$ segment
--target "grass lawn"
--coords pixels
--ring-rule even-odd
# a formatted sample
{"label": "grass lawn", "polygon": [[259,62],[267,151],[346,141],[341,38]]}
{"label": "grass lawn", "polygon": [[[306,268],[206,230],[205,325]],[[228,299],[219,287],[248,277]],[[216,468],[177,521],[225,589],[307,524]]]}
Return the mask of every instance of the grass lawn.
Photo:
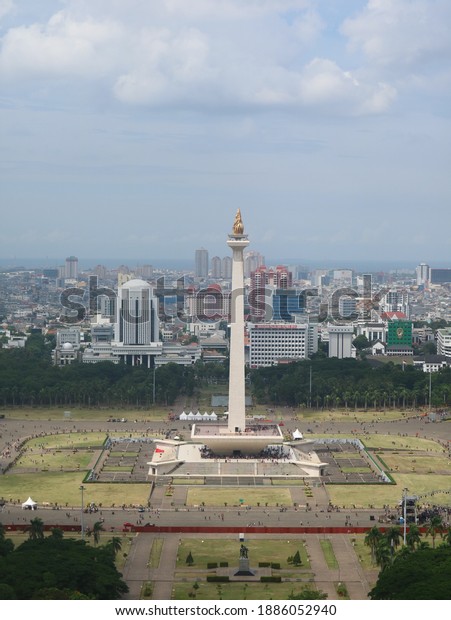
{"label": "grass lawn", "polygon": [[399,410],[394,410],[378,411],[357,409],[349,408],[347,411],[346,409],[320,410],[308,409],[300,411],[296,411],[295,416],[301,421],[307,421],[311,420],[318,421],[344,420],[348,421],[353,420],[357,422],[364,421],[364,422],[387,421],[398,419],[404,419],[410,417],[416,417],[419,411],[407,410],[409,411]]}
{"label": "grass lawn", "polygon": [[172,408],[168,407],[152,407],[147,410],[123,409],[94,409],[72,408],[70,405],[65,407],[55,407],[2,409],[1,413],[5,415],[5,418],[21,420],[63,420],[67,419],[64,414],[65,410],[70,412],[70,419],[77,421],[106,421],[112,418],[143,421],[152,421],[167,420]]}
{"label": "grass lawn", "polygon": [[44,453],[40,454],[36,452],[31,452],[27,451],[16,463],[11,471],[14,472],[16,468],[36,468],[39,470],[59,471],[63,469],[67,471],[80,469],[87,470],[95,455],[94,451],[77,450],[76,452],[66,450],[53,453]]}
{"label": "grass lawn", "polygon": [[320,545],[327,565],[329,569],[338,569],[338,564],[333,548],[331,541],[327,539],[320,540]]}
{"label": "grass lawn", "polygon": [[[248,550],[250,566],[258,567],[258,562],[279,562],[282,570],[289,570],[302,576],[302,571],[310,570],[310,563],[302,540],[291,537],[289,540],[277,540],[273,539],[257,540],[246,540],[245,544]],[[194,565],[189,568],[188,574],[201,570],[207,570],[207,562],[228,562],[230,567],[238,566],[241,545],[238,536],[234,539],[213,539],[209,538],[201,539],[182,539],[178,551],[176,569],[187,568],[186,559],[190,551],[194,560]],[[297,569],[287,562],[287,558],[295,555],[298,550],[303,564]]]}
{"label": "grass lawn", "polygon": [[345,466],[340,468],[343,473],[363,473],[361,474],[367,473],[372,470],[368,467],[357,467],[359,466],[353,467],[351,466],[347,467]]}
{"label": "grass lawn", "polygon": [[34,452],[38,452],[44,449],[52,450],[61,449],[76,449],[101,448],[106,438],[105,432],[81,432],[79,433],[69,433],[54,435],[49,435],[32,439],[27,442],[24,447],[28,450],[30,449]]}
{"label": "grass lawn", "polygon": [[[257,582],[233,583],[207,583],[203,581],[197,581],[198,589],[193,589],[193,583],[174,583],[172,600],[236,600],[288,600],[289,595],[300,593],[305,586],[299,583],[292,583],[288,582],[278,583],[268,583],[266,584]],[[307,583],[309,589],[315,587],[313,583]],[[192,599],[191,593],[195,594],[194,599]]]}
{"label": "grass lawn", "polygon": [[354,549],[358,559],[363,569],[367,571],[378,568],[372,563],[371,554],[371,550],[369,546],[365,545],[364,541],[365,537],[364,535],[354,535],[351,539],[353,542]]}
{"label": "grass lawn", "polygon": [[422,454],[408,454],[402,453],[398,454],[388,453],[378,454],[389,468],[402,473],[408,473],[414,471],[420,474],[425,474],[439,471],[447,474],[451,474],[451,463],[446,456],[430,456]]}
{"label": "grass lawn", "polygon": [[149,557],[149,568],[158,568],[160,563],[162,549],[163,547],[163,542],[164,542],[162,538],[155,538],[153,541]]}
{"label": "grass lawn", "polygon": [[[348,435],[352,438],[357,438],[361,440],[367,448],[374,450],[380,449],[399,450],[413,450],[438,453],[443,453],[443,448],[435,441],[422,438],[412,437],[400,437],[396,435],[369,434],[361,434],[357,433]],[[324,438],[335,438],[337,435],[320,433],[307,434],[307,439]]]}
{"label": "grass lawn", "polygon": [[[0,497],[23,502],[30,496],[39,504],[47,502],[64,506],[79,506],[81,500],[79,488],[86,472],[45,472],[33,474],[7,474],[0,477]],[[113,484],[85,483],[84,499],[86,503],[92,502],[106,507],[134,504],[138,505],[144,504],[148,501],[150,489],[149,485],[143,484],[127,484],[117,483]]]}
{"label": "grass lawn", "polygon": [[[251,505],[256,506],[258,502],[262,507],[266,504],[270,506],[283,505],[288,506],[292,504],[292,499],[289,490],[285,488],[259,488],[211,487],[207,488],[195,487],[188,490],[187,501],[187,505],[196,505],[215,506],[224,506],[225,502],[229,506]],[[243,502],[239,502],[242,498]]]}
{"label": "grass lawn", "polygon": [[[434,491],[450,489],[450,477],[446,475],[426,474],[418,474],[413,472],[409,474],[392,473],[392,476],[397,485],[382,484],[376,485],[327,485],[327,491],[331,502],[339,506],[367,508],[371,505],[380,508],[384,505],[389,505],[393,507],[401,500],[403,488],[408,488],[413,495],[420,495]],[[433,496],[434,503],[451,506],[451,495],[444,493],[438,493]],[[433,501],[429,497],[428,502]]]}

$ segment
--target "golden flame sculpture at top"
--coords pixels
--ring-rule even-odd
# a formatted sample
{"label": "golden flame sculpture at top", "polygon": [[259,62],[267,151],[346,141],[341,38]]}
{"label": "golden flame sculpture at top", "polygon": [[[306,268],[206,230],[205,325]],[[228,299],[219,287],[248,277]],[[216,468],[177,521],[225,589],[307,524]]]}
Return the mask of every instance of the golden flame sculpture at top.
{"label": "golden flame sculpture at top", "polygon": [[236,214],[235,219],[233,226],[233,231],[234,235],[243,235],[244,231],[244,226],[242,220],[240,209],[238,209]]}

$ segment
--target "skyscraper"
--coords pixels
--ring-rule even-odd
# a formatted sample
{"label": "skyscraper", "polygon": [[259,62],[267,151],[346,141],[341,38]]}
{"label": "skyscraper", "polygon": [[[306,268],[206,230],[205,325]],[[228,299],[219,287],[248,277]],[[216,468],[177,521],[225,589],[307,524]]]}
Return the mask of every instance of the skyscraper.
{"label": "skyscraper", "polygon": [[139,279],[132,279],[119,287],[117,305],[117,318],[115,328],[115,336],[113,346],[115,355],[120,357],[126,364],[152,367],[154,356],[161,354],[161,344],[159,334],[158,303],[151,287],[147,282]]}
{"label": "skyscraper", "polygon": [[76,280],[78,277],[78,258],[74,256],[69,256],[65,262],[65,279],[72,279]]}
{"label": "skyscraper", "polygon": [[220,257],[216,256],[214,256],[211,260],[211,274],[212,278],[219,279],[221,278],[222,272],[222,262]]}
{"label": "skyscraper", "polygon": [[227,256],[222,259],[222,269],[221,274],[223,279],[231,280],[232,276],[232,260],[230,256]]}
{"label": "skyscraper", "polygon": [[195,276],[199,278],[206,278],[208,275],[209,259],[208,250],[202,248],[195,251]]}

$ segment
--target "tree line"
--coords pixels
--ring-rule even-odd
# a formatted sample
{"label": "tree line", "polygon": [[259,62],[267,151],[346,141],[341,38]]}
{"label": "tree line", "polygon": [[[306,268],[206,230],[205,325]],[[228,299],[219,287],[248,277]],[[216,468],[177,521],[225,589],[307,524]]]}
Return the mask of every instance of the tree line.
{"label": "tree line", "polygon": [[[406,534],[406,545],[401,547],[402,535],[401,528],[396,525],[390,527],[384,532],[375,526],[369,530],[365,536],[365,544],[370,548],[373,564],[377,564],[381,570],[376,584],[369,594],[370,598],[374,600],[448,600],[451,589],[451,530],[446,527],[441,516],[437,514],[432,516],[426,525],[426,535],[432,539],[432,547],[422,539],[420,528],[415,524],[410,524]],[[437,536],[442,540],[441,544],[436,548],[436,542]]]}
{"label": "tree line", "polygon": [[[391,362],[381,363],[376,366],[365,360],[326,358],[318,357],[311,360],[251,370],[249,378],[252,385],[252,393],[257,402],[278,405],[311,407],[316,409],[327,408],[370,408],[375,409],[417,407],[426,406],[429,402],[429,374],[410,365],[402,365]],[[431,401],[434,407],[443,407],[451,404],[451,368],[446,368],[432,375]]]}
{"label": "tree line", "polygon": [[129,589],[115,566],[115,557],[121,546],[121,540],[116,536],[103,545],[98,545],[100,527],[94,528],[94,546],[89,545],[83,540],[64,538],[62,529],[54,528],[49,536],[44,536],[44,524],[40,518],[31,519],[28,531],[30,538],[15,548],[14,543],[6,537],[4,528],[0,523],[0,600],[77,600],[81,599],[100,600],[120,599]]}
{"label": "tree line", "polygon": [[[25,349],[0,349],[0,406],[63,406],[136,408],[147,408],[153,405],[172,405],[178,396],[196,397],[205,386],[217,385],[217,393],[225,393],[228,380],[228,363],[205,363],[201,361],[188,367],[171,363],[154,369],[102,362],[95,364],[74,363],[63,367],[53,366],[51,359],[52,344],[36,333],[28,338]],[[402,366],[393,362],[381,363],[376,366],[365,360],[327,358],[317,355],[311,360],[305,360],[283,365],[247,370],[247,382],[255,403],[293,407],[365,409],[414,408],[429,405],[429,375],[409,365]],[[445,368],[432,375],[431,404],[437,408],[449,406],[451,402],[451,368]]]}
{"label": "tree line", "polygon": [[152,369],[102,362],[95,364],[74,363],[63,367],[53,366],[51,358],[52,343],[45,340],[43,336],[37,334],[29,337],[24,349],[0,349],[0,406],[71,406],[94,407],[149,407],[153,404],[171,405],[179,395],[191,396],[204,385],[225,382],[228,372],[227,365],[211,363],[207,364],[200,363],[186,367],[171,363],[155,369],[155,373]]}

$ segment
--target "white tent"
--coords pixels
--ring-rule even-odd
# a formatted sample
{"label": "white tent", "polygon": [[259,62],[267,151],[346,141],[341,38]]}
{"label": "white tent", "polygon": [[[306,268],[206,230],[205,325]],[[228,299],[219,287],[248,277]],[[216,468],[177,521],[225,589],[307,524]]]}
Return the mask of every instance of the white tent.
{"label": "white tent", "polygon": [[31,499],[31,497],[29,497],[26,502],[22,503],[22,509],[36,510],[37,504],[36,502]]}
{"label": "white tent", "polygon": [[180,420],[184,420],[188,419],[188,416],[184,411],[179,417]]}
{"label": "white tent", "polygon": [[298,440],[303,439],[303,436],[301,432],[297,429],[292,433],[292,436],[294,440]]}

